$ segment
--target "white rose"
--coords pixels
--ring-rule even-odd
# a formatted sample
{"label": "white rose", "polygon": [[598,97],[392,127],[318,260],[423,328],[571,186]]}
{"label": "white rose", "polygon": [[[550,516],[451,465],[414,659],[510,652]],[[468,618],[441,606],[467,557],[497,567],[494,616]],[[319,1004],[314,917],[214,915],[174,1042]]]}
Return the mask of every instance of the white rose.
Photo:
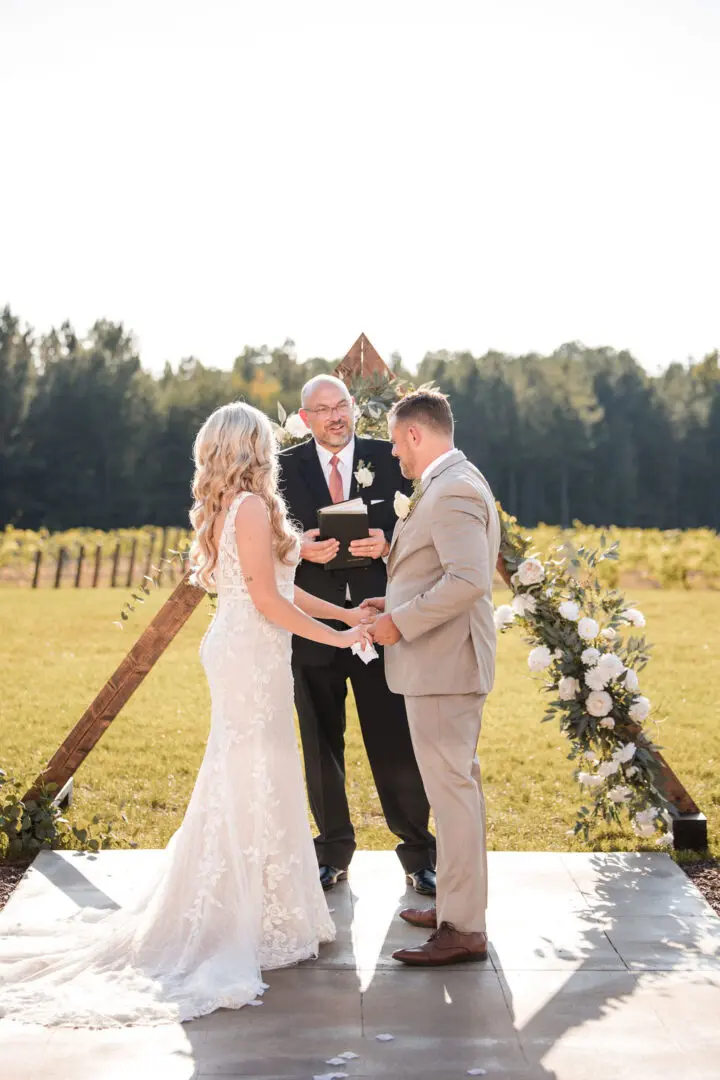
{"label": "white rose", "polygon": [[531,671],[538,672],[543,670],[550,666],[552,662],[552,655],[546,646],[539,646],[532,649],[528,657],[528,665]]}
{"label": "white rose", "polygon": [[404,520],[408,515],[410,507],[410,497],[399,491],[396,491],[394,498],[393,507],[397,517],[401,520]]}
{"label": "white rose", "polygon": [[655,826],[651,824],[636,824],[633,821],[633,829],[640,838],[650,838],[654,836],[656,831]]}
{"label": "white rose", "polygon": [[613,775],[619,771],[619,763],[611,760],[612,761],[603,762],[598,769],[598,775],[606,778]]}
{"label": "white rose", "polygon": [[598,691],[592,691],[588,696],[586,703],[587,712],[594,717],[605,717],[611,710],[613,706],[613,700],[610,694],[605,691],[602,690]]}
{"label": "white rose", "polygon": [[639,771],[637,767],[633,765],[625,769],[625,776],[629,779],[635,776]]}
{"label": "white rose", "polygon": [[580,608],[578,604],[572,601],[566,600],[561,603],[559,607],[559,613],[564,618],[571,621],[577,621],[580,616]]}
{"label": "white rose", "polygon": [[632,796],[632,790],[626,786],[621,785],[617,785],[607,792],[608,798],[614,803],[618,804],[628,802]]}
{"label": "white rose", "polygon": [[611,641],[615,640],[617,637],[617,632],[612,628],[606,628],[601,631],[600,636],[606,640]]}
{"label": "white rose", "polygon": [[355,477],[359,486],[364,488],[372,485],[374,479],[374,475],[371,469],[365,465],[356,470]]}
{"label": "white rose", "polygon": [[542,581],[545,576],[545,572],[542,563],[538,560],[534,558],[527,558],[519,565],[517,573],[521,584],[527,586],[533,585]]}
{"label": "white rose", "polygon": [[635,697],[634,703],[629,710],[629,718],[641,724],[648,716],[651,710],[651,704],[649,699],[643,696]]}
{"label": "white rose", "polygon": [[513,610],[518,616],[522,617],[527,614],[531,614],[535,613],[537,606],[536,598],[529,594],[520,594],[514,597],[511,605]]}
{"label": "white rose", "polygon": [[284,428],[287,433],[293,437],[298,438],[304,438],[308,433],[309,429],[298,413],[293,413],[285,420]]}
{"label": "white rose", "polygon": [[594,667],[587,671],[584,677],[584,681],[589,688],[594,691],[603,690],[609,680],[606,673],[596,667]]}
{"label": "white rose", "polygon": [[626,744],[622,747],[613,753],[612,758],[620,764],[625,764],[630,762],[634,756],[637,748],[635,743],[631,742]]}
{"label": "white rose", "polygon": [[611,717],[605,717],[599,721],[599,726],[605,728],[610,729],[614,729],[615,725],[615,720]]}
{"label": "white rose", "polygon": [[602,777],[584,772],[580,771],[578,775],[578,782],[583,785],[589,787],[598,787],[604,782]]}
{"label": "white rose", "polygon": [[585,751],[583,756],[590,762],[597,762],[598,758],[597,754],[593,750]]}
{"label": "white rose", "polygon": [[581,689],[581,685],[576,678],[566,676],[560,679],[558,690],[560,699],[564,701],[569,701],[576,698]]}
{"label": "white rose", "polygon": [[514,621],[515,616],[513,610],[510,605],[500,605],[494,612],[494,621],[496,629],[500,630],[509,625]]}
{"label": "white rose", "polygon": [[577,625],[578,633],[581,638],[585,640],[592,640],[598,637],[599,626],[595,619],[587,617],[580,619]]}
{"label": "white rose", "polygon": [[627,668],[624,681],[625,688],[632,693],[636,692],[639,687],[639,681],[636,671]]}
{"label": "white rose", "polygon": [[632,608],[628,608],[621,613],[621,617],[623,618],[637,628],[642,628],[647,624],[644,615],[639,610]]}
{"label": "white rose", "polygon": [[593,666],[598,660],[601,654],[597,648],[589,647],[584,650],[581,655],[581,659],[583,664],[588,667]]}
{"label": "white rose", "polygon": [[656,831],[656,820],[657,812],[654,807],[638,812],[635,816],[632,822],[633,828],[637,835],[644,838],[652,837]]}
{"label": "white rose", "polygon": [[626,671],[625,666],[619,657],[614,653],[607,653],[600,657],[597,664],[596,669],[601,671],[606,675],[607,681],[612,681],[617,679]]}

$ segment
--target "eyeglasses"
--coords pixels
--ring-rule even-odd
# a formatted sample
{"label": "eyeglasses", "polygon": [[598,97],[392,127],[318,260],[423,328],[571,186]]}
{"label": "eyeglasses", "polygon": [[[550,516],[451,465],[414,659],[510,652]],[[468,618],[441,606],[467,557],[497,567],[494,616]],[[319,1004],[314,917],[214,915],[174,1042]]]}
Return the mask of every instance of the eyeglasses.
{"label": "eyeglasses", "polygon": [[315,415],[318,420],[324,420],[336,413],[340,416],[347,416],[350,412],[353,404],[349,401],[343,401],[332,407],[322,405],[314,409],[305,409],[305,412]]}

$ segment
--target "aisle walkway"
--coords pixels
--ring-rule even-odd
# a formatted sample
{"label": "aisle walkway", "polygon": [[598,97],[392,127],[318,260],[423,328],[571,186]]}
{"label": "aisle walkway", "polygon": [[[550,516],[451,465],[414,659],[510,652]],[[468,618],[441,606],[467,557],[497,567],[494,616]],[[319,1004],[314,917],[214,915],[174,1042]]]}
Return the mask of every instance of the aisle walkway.
{"label": "aisle walkway", "polygon": [[[0,1077],[4,1080],[187,1080],[198,1077],[310,1080],[315,1076],[460,1080],[472,1069],[509,1080],[686,1080],[716,1080],[720,1074],[720,921],[686,877],[666,855],[519,853],[491,852],[491,959],[487,964],[421,971],[398,966],[389,956],[400,943],[423,941],[424,932],[405,926],[395,912],[410,899],[394,854],[362,852],[353,861],[350,881],[328,895],[338,927],[338,940],[316,962],[266,976],[270,986],[262,1007],[216,1014],[184,1026],[97,1032],[36,1029],[0,1021]],[[155,859],[155,852],[108,852],[96,857],[54,853],[41,854],[8,906],[19,919],[39,905],[61,914],[83,904],[109,904],[121,899]],[[359,1055],[340,1066],[325,1062],[347,1050]]]}

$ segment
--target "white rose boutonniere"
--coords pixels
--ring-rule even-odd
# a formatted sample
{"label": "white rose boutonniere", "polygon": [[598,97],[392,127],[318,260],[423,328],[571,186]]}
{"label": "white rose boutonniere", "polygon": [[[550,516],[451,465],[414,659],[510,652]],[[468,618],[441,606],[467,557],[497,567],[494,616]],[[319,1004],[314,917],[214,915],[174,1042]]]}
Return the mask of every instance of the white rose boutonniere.
{"label": "white rose boutonniere", "polygon": [[358,463],[358,467],[354,474],[354,475],[359,487],[366,488],[371,486],[375,478],[373,469],[371,465],[366,465],[362,459]]}
{"label": "white rose boutonniere", "polygon": [[410,497],[400,491],[396,491],[393,505],[395,513],[400,520],[405,520],[410,511],[410,505],[411,501]]}

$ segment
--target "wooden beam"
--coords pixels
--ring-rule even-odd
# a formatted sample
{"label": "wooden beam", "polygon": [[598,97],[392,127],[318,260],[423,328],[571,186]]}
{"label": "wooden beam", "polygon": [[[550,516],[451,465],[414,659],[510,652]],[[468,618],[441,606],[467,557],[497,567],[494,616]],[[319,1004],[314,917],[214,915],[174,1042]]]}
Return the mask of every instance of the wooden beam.
{"label": "wooden beam", "polygon": [[631,723],[627,725],[629,735],[634,738],[636,744],[647,750],[659,764],[658,785],[674,809],[672,828],[674,849],[679,850],[689,850],[704,851],[707,847],[707,821],[690,794],[665,759],[660,751],[647,745],[647,736],[638,725]]}
{"label": "wooden beam", "polygon": [[362,332],[335,370],[335,374],[344,381],[351,382],[358,377],[368,378],[374,375],[382,375],[394,380],[395,376],[377,352],[364,333]]}
{"label": "wooden beam", "polygon": [[189,571],[178,585],[58,749],[25,796],[26,800],[34,798],[43,784],[55,783],[62,790],[174,638],[187,621],[206,593],[188,582]]}

